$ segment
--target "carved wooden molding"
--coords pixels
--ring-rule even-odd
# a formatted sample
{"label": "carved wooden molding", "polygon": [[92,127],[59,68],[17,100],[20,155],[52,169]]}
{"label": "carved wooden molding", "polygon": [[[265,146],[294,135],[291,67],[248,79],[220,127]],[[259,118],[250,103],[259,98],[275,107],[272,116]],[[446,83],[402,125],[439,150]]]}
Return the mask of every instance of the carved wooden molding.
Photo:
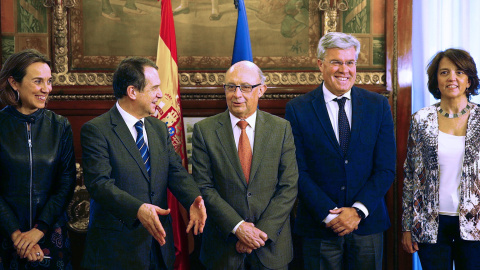
{"label": "carved wooden molding", "polygon": [[[64,74],[53,74],[54,80],[54,85],[61,86],[107,86],[112,85],[113,77],[113,73],[66,73]],[[265,72],[266,80],[267,85],[281,86],[298,85],[319,85],[323,80],[321,72]],[[224,73],[215,73],[183,72],[179,74],[180,86],[215,86],[224,84]],[[385,85],[386,79],[385,72],[357,72],[356,80],[355,84],[370,85]]]}
{"label": "carved wooden molding", "polygon": [[[78,33],[68,33],[67,18],[68,12],[76,13],[81,12],[78,8],[74,8],[77,4],[75,0],[63,1],[69,3],[68,5],[58,0],[58,4],[53,0],[46,0],[45,4],[54,8],[53,15],[53,22],[54,72],[53,77],[55,86],[108,86],[112,84],[113,77],[113,73],[101,73],[93,72],[87,73],[69,71],[68,46],[68,36],[78,36]],[[319,85],[323,80],[320,72],[265,72],[266,82],[269,85],[295,86],[298,85]],[[180,86],[209,86],[222,85],[224,81],[224,73],[206,72],[181,72],[180,77]],[[385,85],[386,78],[384,70],[380,72],[357,72],[356,84],[377,85]],[[314,37],[320,36],[319,29],[310,29],[310,31]],[[311,65],[315,67],[316,61],[315,57],[308,57],[308,61],[312,61]],[[310,44],[310,49],[312,56],[315,51],[315,44]],[[255,60],[261,67],[263,60],[256,57]],[[294,68],[296,63],[289,63]],[[76,28],[72,27],[70,30],[74,32]],[[311,16],[317,20],[319,16]],[[316,13],[316,8],[312,8]],[[311,24],[310,28],[314,25],[318,24]],[[271,62],[271,59],[265,59]],[[283,60],[289,61],[287,58]]]}

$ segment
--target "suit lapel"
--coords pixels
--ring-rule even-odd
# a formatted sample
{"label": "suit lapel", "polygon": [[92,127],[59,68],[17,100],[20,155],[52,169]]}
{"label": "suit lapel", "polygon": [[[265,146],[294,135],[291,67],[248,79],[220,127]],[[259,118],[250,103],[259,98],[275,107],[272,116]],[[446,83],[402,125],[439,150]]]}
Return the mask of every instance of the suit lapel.
{"label": "suit lapel", "polygon": [[144,175],[146,180],[149,181],[148,172],[147,174],[146,168],[143,162],[143,160],[132,136],[130,131],[126,125],[126,124],[115,105],[111,111],[111,121],[113,130],[116,135],[125,147],[137,164],[141,169]]}
{"label": "suit lapel", "polygon": [[226,155],[237,173],[238,177],[243,180],[243,181],[246,186],[246,181],[243,172],[238,155],[238,153],[234,139],[233,132],[231,125],[231,121],[230,119],[228,110],[222,114],[217,124],[216,133],[220,143],[225,151]]}
{"label": "suit lapel", "polygon": [[312,100],[312,105],[319,120],[331,144],[337,151],[341,155],[343,155],[341,151],[339,143],[335,135],[332,124],[330,120],[326,106],[324,97],[323,92],[323,82],[316,90],[316,98]]}
{"label": "suit lapel", "polygon": [[[148,147],[150,155],[150,181],[153,181],[157,176],[158,168],[161,168],[160,163],[165,161],[161,157],[160,159],[160,155],[162,143],[159,139],[159,134],[156,133],[151,122],[146,120],[150,117],[146,117],[144,121],[147,134],[148,143]],[[145,170],[146,176],[149,173]],[[154,145],[156,147],[150,147]],[[143,163],[143,158],[142,161]]]}
{"label": "suit lapel", "polygon": [[267,149],[268,143],[268,139],[271,134],[270,132],[274,129],[271,122],[267,121],[265,113],[257,109],[257,117],[255,127],[255,133],[253,153],[251,168],[250,175],[250,180],[249,185],[254,180],[256,171],[257,171],[263,158],[265,152],[269,150]]}
{"label": "suit lapel", "polygon": [[364,99],[363,98],[359,91],[358,92],[355,86],[351,89],[352,107],[352,118],[350,139],[349,146],[347,152],[347,156],[352,152],[356,145],[358,145],[360,136],[361,130],[363,126],[364,119],[368,110],[365,107]]}

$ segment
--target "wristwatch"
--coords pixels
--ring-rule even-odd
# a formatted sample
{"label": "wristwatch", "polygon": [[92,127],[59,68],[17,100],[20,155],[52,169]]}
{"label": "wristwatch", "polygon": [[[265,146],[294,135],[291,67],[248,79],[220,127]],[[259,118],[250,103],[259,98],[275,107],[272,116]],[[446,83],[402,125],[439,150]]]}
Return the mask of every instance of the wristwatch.
{"label": "wristwatch", "polygon": [[354,208],[361,219],[362,220],[366,219],[365,218],[365,213],[363,211],[356,207],[352,207]]}

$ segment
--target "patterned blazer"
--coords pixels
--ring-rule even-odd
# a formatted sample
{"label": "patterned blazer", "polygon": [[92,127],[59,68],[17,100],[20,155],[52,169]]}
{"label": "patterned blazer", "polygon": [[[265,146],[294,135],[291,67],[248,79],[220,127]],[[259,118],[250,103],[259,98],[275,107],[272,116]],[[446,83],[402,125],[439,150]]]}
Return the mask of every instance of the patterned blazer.
{"label": "patterned blazer", "polygon": [[[412,115],[408,143],[407,157],[404,164],[405,177],[403,191],[403,206],[402,227],[403,231],[411,231],[413,241],[421,243],[436,243],[437,239],[439,220],[439,176],[438,153],[438,133],[439,133],[437,112],[438,104],[424,108]],[[480,149],[480,108],[477,104],[473,104],[467,124],[465,144],[465,152],[463,161],[460,188],[459,209],[460,237],[465,240],[480,240],[480,179],[479,157]]]}

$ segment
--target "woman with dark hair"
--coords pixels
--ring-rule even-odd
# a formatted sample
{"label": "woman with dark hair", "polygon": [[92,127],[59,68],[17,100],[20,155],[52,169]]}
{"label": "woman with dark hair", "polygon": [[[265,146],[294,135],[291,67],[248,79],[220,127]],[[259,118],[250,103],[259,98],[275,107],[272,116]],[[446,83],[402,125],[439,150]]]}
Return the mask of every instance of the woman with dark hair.
{"label": "woman with dark hair", "polygon": [[475,63],[468,52],[458,49],[449,49],[436,54],[427,69],[429,90],[440,102],[420,110],[412,116],[409,135],[407,156],[404,166],[405,175],[403,191],[402,242],[404,250],[410,253],[418,252],[423,269],[452,269],[454,263],[456,269],[480,269],[480,106],[469,101],[471,96],[478,94],[479,80]]}
{"label": "woman with dark hair", "polygon": [[9,56],[0,72],[0,99],[6,106],[0,113],[0,186],[0,247],[1,263],[5,269],[71,269],[70,259],[71,255],[66,226],[66,206],[71,197],[75,183],[75,162],[73,148],[72,129],[67,119],[44,108],[52,88],[52,79],[50,63],[45,56],[34,50],[26,50]]}

